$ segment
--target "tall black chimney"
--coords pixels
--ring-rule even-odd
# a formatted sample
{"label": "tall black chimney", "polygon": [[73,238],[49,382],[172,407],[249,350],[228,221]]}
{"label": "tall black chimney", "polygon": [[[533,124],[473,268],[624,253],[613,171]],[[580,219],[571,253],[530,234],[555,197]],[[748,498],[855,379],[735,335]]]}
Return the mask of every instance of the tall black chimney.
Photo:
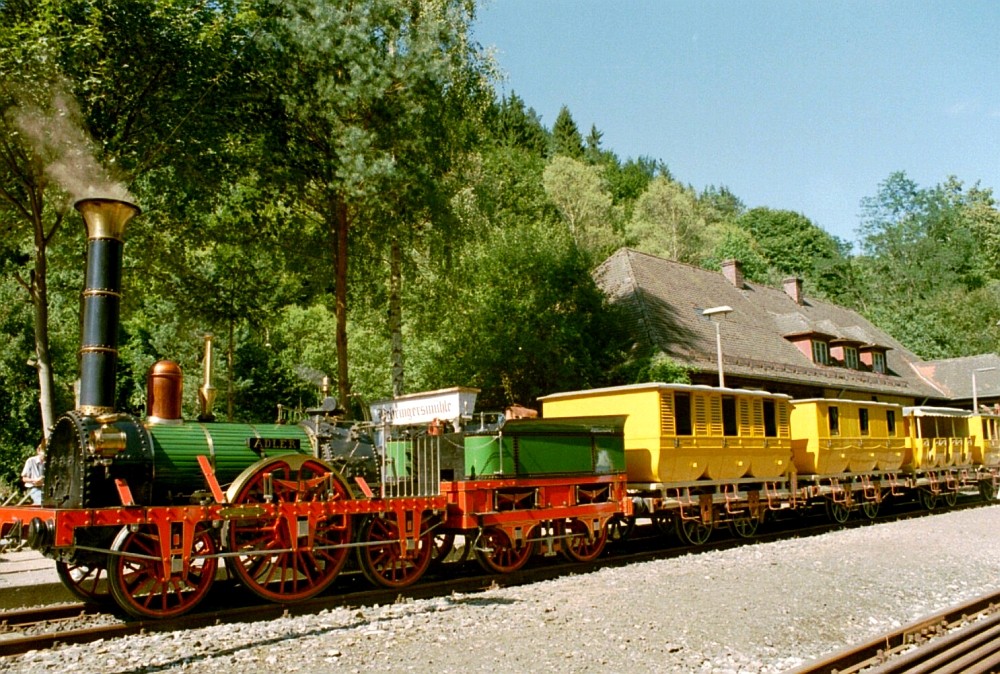
{"label": "tall black chimney", "polygon": [[125,224],[141,212],[137,206],[117,199],[91,198],[78,200],[73,206],[83,215],[88,237],[85,287],[83,293],[83,309],[80,369],[80,386],[78,410],[81,414],[94,416],[114,411],[115,385],[123,252]]}

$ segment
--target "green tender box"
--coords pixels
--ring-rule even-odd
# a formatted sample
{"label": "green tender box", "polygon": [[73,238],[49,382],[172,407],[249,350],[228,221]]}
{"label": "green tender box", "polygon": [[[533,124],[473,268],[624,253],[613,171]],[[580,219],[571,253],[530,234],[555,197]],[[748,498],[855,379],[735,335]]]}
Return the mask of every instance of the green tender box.
{"label": "green tender box", "polygon": [[513,420],[506,423],[500,433],[485,435],[470,435],[465,438],[466,460],[466,477],[471,478],[497,476],[609,474],[625,472],[625,461],[623,429],[626,415],[540,420]]}
{"label": "green tender box", "polygon": [[262,458],[293,453],[313,454],[308,434],[296,425],[207,423],[187,422],[178,425],[158,424],[149,427],[154,446],[154,461],[157,489],[165,489],[174,494],[189,494],[206,486],[197,459],[199,454],[210,458],[220,484],[225,488],[246,468]]}

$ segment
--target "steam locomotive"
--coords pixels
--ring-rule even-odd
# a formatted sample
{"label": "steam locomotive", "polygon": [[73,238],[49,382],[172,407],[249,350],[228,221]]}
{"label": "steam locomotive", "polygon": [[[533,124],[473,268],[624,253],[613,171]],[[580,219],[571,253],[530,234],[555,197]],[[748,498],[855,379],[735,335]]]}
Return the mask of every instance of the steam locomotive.
{"label": "steam locomotive", "polygon": [[170,360],[157,363],[148,374],[147,413],[143,419],[115,410],[113,403],[125,224],[141,212],[132,203],[111,199],[86,199],[75,204],[87,228],[87,268],[84,292],[78,406],[59,417],[48,438],[46,477],[41,507],[0,506],[0,528],[23,531],[29,545],[56,560],[58,575],[70,590],[87,601],[111,598],[122,610],[136,617],[166,618],[188,612],[209,592],[223,563],[239,583],[264,599],[285,602],[304,600],[328,588],[348,562],[356,564],[369,580],[385,587],[404,587],[416,581],[453,544],[456,534],[466,534],[481,564],[497,573],[521,567],[540,544],[574,559],[591,559],[603,549],[608,520],[631,507],[626,494],[621,417],[598,416],[547,423],[530,420],[480,425],[474,432],[458,432],[470,411],[461,409],[446,429],[437,417],[429,424],[344,422],[335,400],[328,396],[297,423],[249,424],[217,423],[212,416],[211,338],[206,338],[205,379],[198,393],[202,408],[198,420],[181,419],[182,374]]}

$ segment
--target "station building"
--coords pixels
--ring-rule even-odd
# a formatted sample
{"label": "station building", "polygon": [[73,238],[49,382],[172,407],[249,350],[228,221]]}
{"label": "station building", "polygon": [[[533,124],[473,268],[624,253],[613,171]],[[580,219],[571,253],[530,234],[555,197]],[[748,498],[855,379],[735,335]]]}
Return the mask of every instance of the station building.
{"label": "station building", "polygon": [[933,361],[924,360],[855,311],[804,295],[802,278],[786,278],[779,289],[746,281],[738,261],[723,261],[721,273],[623,248],[614,253],[595,270],[595,279],[610,301],[624,309],[637,348],[663,353],[690,370],[692,383],[718,386],[720,350],[725,387],[761,389],[797,398],[841,398],[902,404],[972,408],[974,402],[1000,411],[1000,358],[995,353]]}

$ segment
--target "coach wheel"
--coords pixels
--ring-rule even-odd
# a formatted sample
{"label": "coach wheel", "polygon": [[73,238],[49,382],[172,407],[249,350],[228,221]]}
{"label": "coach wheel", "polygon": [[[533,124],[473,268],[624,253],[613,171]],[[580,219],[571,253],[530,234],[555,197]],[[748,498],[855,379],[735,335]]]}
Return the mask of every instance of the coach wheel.
{"label": "coach wheel", "polygon": [[582,562],[592,561],[601,555],[608,540],[608,527],[602,527],[594,532],[593,540],[589,540],[589,533],[585,523],[575,518],[564,524],[562,533],[570,537],[561,539],[561,550],[564,556],[571,561]]}
{"label": "coach wheel", "polygon": [[704,545],[710,538],[712,531],[712,525],[704,523],[699,519],[677,519],[677,532],[682,541],[688,544],[696,546]]}
{"label": "coach wheel", "polygon": [[60,561],[56,561],[56,569],[57,575],[65,587],[75,596],[85,602],[107,603],[111,597],[107,579],[107,571],[106,567]]}
{"label": "coach wheel", "polygon": [[625,516],[617,515],[609,521],[607,527],[609,540],[615,542],[627,540],[633,534],[636,524],[636,518],[633,516]]}
{"label": "coach wheel", "polygon": [[958,492],[955,490],[949,490],[943,493],[943,498],[944,502],[947,507],[952,508],[956,506],[958,499]]}
{"label": "coach wheel", "polygon": [[112,544],[113,555],[108,567],[108,582],[111,594],[120,607],[133,616],[144,618],[167,618],[181,615],[196,606],[208,592],[214,580],[218,564],[216,555],[217,551],[210,526],[203,525],[196,528],[189,566],[185,569],[170,559],[165,566],[161,559],[162,544],[157,526],[144,525],[134,532],[128,527],[122,529]]}
{"label": "coach wheel", "polygon": [[826,510],[827,516],[831,522],[838,524],[842,524],[846,523],[850,515],[850,509],[845,503],[828,499],[826,502]]}
{"label": "coach wheel", "polygon": [[991,502],[997,498],[997,488],[993,486],[992,480],[979,480],[979,492],[981,497],[984,501]]}
{"label": "coach wheel", "polygon": [[751,538],[756,534],[759,524],[759,520],[750,515],[738,516],[729,522],[729,527],[732,533],[737,537],[747,539]]}
{"label": "coach wheel", "polygon": [[534,542],[524,541],[519,542],[512,541],[503,529],[496,527],[492,527],[483,531],[476,542],[476,552],[477,560],[484,570],[493,573],[510,573],[523,567],[533,555],[535,547]]}
{"label": "coach wheel", "polygon": [[937,495],[927,488],[918,490],[918,497],[920,505],[927,510],[933,510],[937,504]]}
{"label": "coach wheel", "polygon": [[370,582],[376,585],[389,588],[401,588],[411,585],[421,577],[430,565],[434,546],[431,533],[425,533],[418,539],[415,548],[407,550],[404,555],[400,542],[399,529],[394,513],[381,517],[371,517],[366,519],[359,533],[358,561],[365,576]]}
{"label": "coach wheel", "polygon": [[880,507],[880,502],[875,500],[870,500],[866,499],[861,502],[860,507],[860,511],[865,518],[869,520],[873,520],[877,517]]}
{"label": "coach wheel", "polygon": [[[227,560],[227,567],[248,589],[261,598],[276,602],[302,601],[320,593],[332,583],[347,560],[352,534],[351,517],[347,514],[335,514],[316,520],[290,521],[282,515],[256,517],[249,515],[227,521],[224,530],[227,551],[243,553]],[[351,499],[350,491],[337,472],[321,461],[306,455],[292,454],[265,459],[245,471],[230,487],[227,497],[232,505],[346,501]],[[300,530],[300,524],[305,524],[309,530]]]}

